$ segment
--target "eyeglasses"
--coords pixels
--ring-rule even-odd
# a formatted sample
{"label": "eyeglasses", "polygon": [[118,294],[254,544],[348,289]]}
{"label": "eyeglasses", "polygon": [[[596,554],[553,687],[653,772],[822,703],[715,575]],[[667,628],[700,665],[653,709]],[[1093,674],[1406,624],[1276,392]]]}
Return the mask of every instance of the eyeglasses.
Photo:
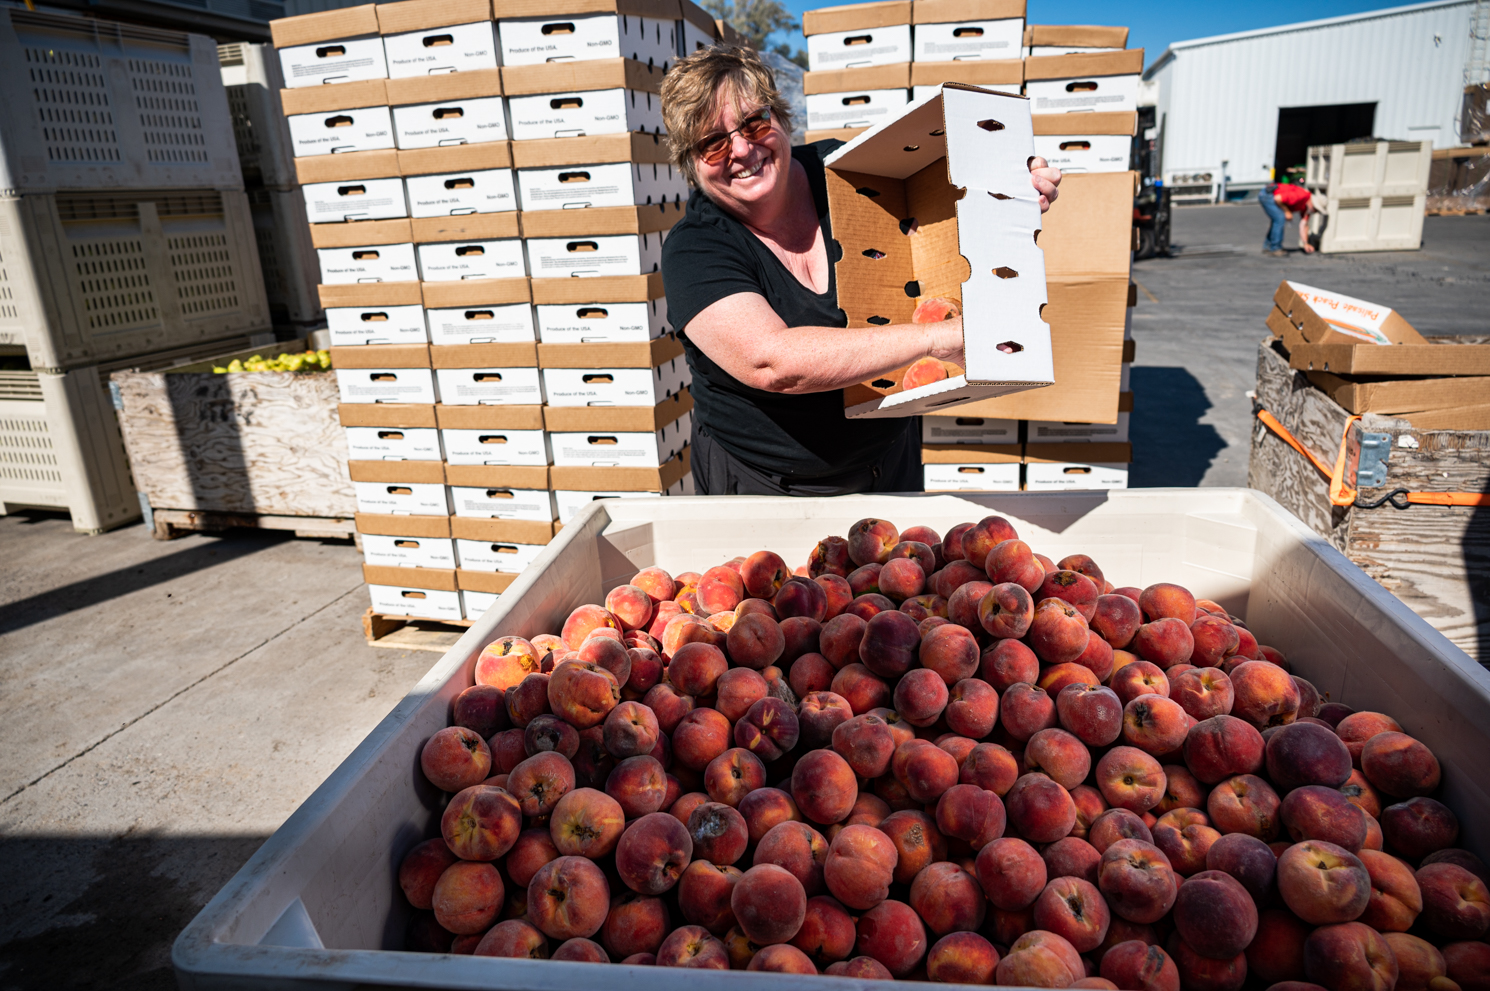
{"label": "eyeglasses", "polygon": [[770,108],[764,108],[742,120],[739,126],[724,133],[711,135],[700,141],[696,147],[696,153],[705,164],[714,165],[724,160],[729,154],[732,134],[738,133],[748,141],[755,142],[762,140],[770,131],[772,118]]}

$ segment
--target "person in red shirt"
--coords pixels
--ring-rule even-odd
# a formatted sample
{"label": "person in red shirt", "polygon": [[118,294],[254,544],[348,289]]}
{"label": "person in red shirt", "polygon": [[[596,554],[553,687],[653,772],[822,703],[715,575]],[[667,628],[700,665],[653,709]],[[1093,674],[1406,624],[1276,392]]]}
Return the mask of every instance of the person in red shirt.
{"label": "person in red shirt", "polygon": [[1303,186],[1287,183],[1267,185],[1259,194],[1259,200],[1270,221],[1269,231],[1265,239],[1264,253],[1276,257],[1286,257],[1282,244],[1286,222],[1293,219],[1294,212],[1299,213],[1300,221],[1299,236],[1300,244],[1305,253],[1313,253],[1314,247],[1309,242],[1309,215],[1317,210],[1311,193]]}

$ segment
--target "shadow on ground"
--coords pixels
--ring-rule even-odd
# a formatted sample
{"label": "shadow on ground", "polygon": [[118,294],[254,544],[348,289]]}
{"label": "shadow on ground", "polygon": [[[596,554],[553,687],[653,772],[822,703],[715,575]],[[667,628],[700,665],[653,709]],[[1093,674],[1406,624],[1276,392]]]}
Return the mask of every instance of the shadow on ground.
{"label": "shadow on ground", "polygon": [[1134,407],[1130,420],[1130,439],[1133,445],[1133,461],[1130,471],[1129,487],[1198,487],[1215,457],[1228,445],[1214,427],[1200,421],[1212,405],[1201,382],[1184,367],[1135,366],[1131,370]]}

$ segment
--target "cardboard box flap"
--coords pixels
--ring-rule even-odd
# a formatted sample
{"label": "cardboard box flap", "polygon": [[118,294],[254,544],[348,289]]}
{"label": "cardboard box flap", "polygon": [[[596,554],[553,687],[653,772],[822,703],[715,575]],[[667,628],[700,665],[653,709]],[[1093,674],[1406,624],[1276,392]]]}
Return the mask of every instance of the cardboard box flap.
{"label": "cardboard box flap", "polygon": [[538,405],[486,406],[441,405],[435,408],[438,426],[444,429],[508,430],[544,430],[543,407]]}
{"label": "cardboard box flap", "polygon": [[400,175],[397,150],[363,151],[295,158],[296,178],[302,185],[327,182],[355,182],[359,180],[396,177]]}
{"label": "cardboard box flap", "polygon": [[443,217],[417,218],[410,222],[413,241],[419,243],[508,239],[520,237],[521,230],[518,211],[508,211],[499,213],[482,213]]}
{"label": "cardboard box flap", "polygon": [[827,140],[836,140],[846,142],[850,141],[864,132],[865,128],[841,128],[837,129],[816,129],[805,131],[805,143],[811,143]]}
{"label": "cardboard box flap", "polygon": [[465,100],[502,95],[500,68],[494,67],[431,75],[386,80],[387,103],[391,106]]}
{"label": "cardboard box flap", "polygon": [[1027,47],[1072,47],[1126,49],[1129,31],[1127,27],[1081,25],[1026,25],[1023,44]]}
{"label": "cardboard box flap", "polygon": [[997,445],[957,444],[923,445],[921,449],[921,464],[999,464],[1020,463],[1024,449],[1019,444]]}
{"label": "cardboard box flap", "polygon": [[1482,377],[1375,379],[1348,378],[1328,372],[1315,370],[1306,373],[1308,381],[1351,414],[1378,413],[1386,416],[1457,409],[1490,400],[1490,378]]}
{"label": "cardboard box flap", "polygon": [[366,534],[423,538],[447,538],[451,537],[450,518],[438,516],[421,516],[397,514],[376,514],[359,512],[354,515],[357,532]]}
{"label": "cardboard box flap", "polygon": [[1120,51],[1071,54],[1067,55],[1031,57],[1024,60],[1025,81],[1103,76],[1141,74],[1144,62],[1144,49],[1127,49]]}
{"label": "cardboard box flap", "polygon": [[517,544],[547,545],[555,534],[552,522],[487,519],[468,517],[451,517],[449,521],[451,536],[455,538]]}
{"label": "cardboard box flap", "polygon": [[506,305],[530,302],[529,280],[525,278],[508,278],[504,279],[479,279],[443,282],[421,283],[422,301],[426,308],[447,308],[469,306],[489,306]]}
{"label": "cardboard box flap", "polygon": [[1362,344],[1371,345],[1428,344],[1427,340],[1391,308],[1334,292],[1283,280],[1274,296],[1274,302],[1302,333],[1306,342],[1312,344]]}
{"label": "cardboard box flap", "polygon": [[722,45],[729,47],[740,47],[747,48],[751,47],[748,39],[744,36],[728,22],[720,19],[715,19],[716,36]]}
{"label": "cardboard box flap", "polygon": [[370,246],[374,245],[408,243],[412,241],[412,229],[409,219],[369,220],[336,223],[313,223],[309,225],[312,243],[315,248],[332,248]]}
{"label": "cardboard box flap", "polygon": [[567,210],[547,210],[521,213],[522,236],[526,238],[573,237],[647,233],[669,229],[684,216],[686,206],[680,203],[637,206],[597,207]]}
{"label": "cardboard box flap", "polygon": [[536,305],[580,305],[593,303],[644,302],[661,298],[665,295],[661,272],[644,275],[587,277],[583,279],[566,278],[531,279],[532,302]]}
{"label": "cardboard box flap", "polygon": [[693,409],[694,403],[690,392],[685,388],[652,407],[543,407],[544,428],[551,432],[607,431],[638,432],[654,431],[672,422]]}
{"label": "cardboard box flap", "polygon": [[[1044,216],[1040,244],[1044,251],[1047,277],[1086,276],[1121,277],[1126,284],[1131,270],[1133,198],[1138,188],[1138,174],[1134,172],[1078,173],[1065,176],[1060,187],[1060,196]],[[1057,116],[1095,117],[1089,114],[1062,114]]]}
{"label": "cardboard box flap", "polygon": [[[495,5],[497,19],[542,17],[559,20],[565,15],[576,15],[602,13],[612,13],[665,20],[678,20],[681,12],[675,0],[566,0],[557,4],[552,0],[500,0]],[[563,13],[556,14],[556,8]]]}
{"label": "cardboard box flap", "polygon": [[912,24],[949,23],[963,21],[986,21],[1026,17],[1026,0],[912,0]]}
{"label": "cardboard box flap", "polygon": [[397,153],[401,173],[405,176],[512,168],[512,157],[509,143],[504,140],[442,147],[402,150]]}
{"label": "cardboard box flap", "polygon": [[319,285],[317,288],[322,307],[352,307],[421,305],[422,299],[419,282],[395,282]]}
{"label": "cardboard box flap", "polygon": [[1490,345],[1477,345],[1438,343],[1397,345],[1389,348],[1372,345],[1298,343],[1288,346],[1290,367],[1301,370],[1319,369],[1345,375],[1369,376],[1490,376]]}
{"label": "cardboard box flap", "polygon": [[349,478],[355,482],[434,484],[444,484],[443,463],[438,461],[381,461],[350,460],[348,464]]}
{"label": "cardboard box flap", "polygon": [[1136,131],[1137,113],[1131,112],[1093,112],[1042,114],[1033,116],[1034,134],[1045,136],[1119,135],[1132,136]]}
{"label": "cardboard box flap", "polygon": [[674,485],[691,470],[691,449],[685,448],[681,453],[660,467],[652,468],[630,467],[554,467],[549,469],[553,490],[582,491],[617,491],[662,492]]}
{"label": "cardboard box flap", "polygon": [[379,34],[376,4],[366,4],[270,20],[269,25],[273,47],[284,48],[310,44],[320,41],[340,40]]}
{"label": "cardboard box flap", "polygon": [[[876,126],[832,154],[826,161],[835,235],[843,250],[835,271],[850,326],[907,322],[920,299],[938,295],[962,302],[968,373],[907,393],[944,397],[968,384],[1013,389],[1033,388],[1054,381],[1048,327],[1038,316],[1046,301],[1044,256],[1036,240],[1042,225],[1037,193],[1030,183],[1026,163],[1033,147],[1030,105],[1025,99],[950,82],[899,117]],[[888,398],[899,392],[898,380],[881,393]]]}
{"label": "cardboard box flap", "polygon": [[549,466],[496,466],[454,465],[444,464],[445,483],[452,486],[505,489],[545,490],[549,488]]}
{"label": "cardboard box flap", "polygon": [[457,591],[454,569],[442,569],[418,567],[404,567],[373,565],[364,563],[362,567],[365,581],[369,584],[376,585],[445,591]]}
{"label": "cardboard box flap", "polygon": [[508,96],[534,95],[601,90],[620,88],[660,93],[663,69],[625,58],[611,58],[553,62],[528,65],[502,67],[503,93]]}
{"label": "cardboard box flap", "polygon": [[381,35],[389,35],[417,31],[444,26],[464,24],[494,20],[491,0],[402,0],[398,2],[376,4],[376,11]]}
{"label": "cardboard box flap", "polygon": [[517,141],[512,144],[514,168],[548,168],[609,162],[632,162],[665,164],[671,161],[667,141],[660,136],[636,132],[578,137],[546,138]]}
{"label": "cardboard box flap", "polygon": [[680,14],[682,19],[688,21],[699,29],[717,40],[715,22],[710,13],[691,0],[680,0]]}
{"label": "cardboard box flap", "polygon": [[638,368],[656,366],[683,355],[683,346],[676,336],[669,334],[648,342],[606,343],[563,343],[538,345],[539,365],[545,368],[573,368],[596,369],[627,367]]}
{"label": "cardboard box flap", "polygon": [[501,594],[519,577],[514,573],[488,572],[457,569],[455,573],[457,584],[461,590]]}
{"label": "cardboard box flap", "polygon": [[355,81],[332,85],[314,86],[280,90],[280,97],[283,113],[287,116],[324,113],[339,110],[383,106],[388,104],[385,86],[385,79]]}
{"label": "cardboard box flap", "polygon": [[344,426],[360,426],[406,428],[432,428],[437,426],[435,406],[419,404],[377,403],[338,403],[339,422]]}
{"label": "cardboard box flap", "polygon": [[803,74],[803,90],[805,95],[908,88],[911,84],[912,63],[905,62],[879,66],[821,71],[808,71]]}
{"label": "cardboard box flap", "polygon": [[876,2],[843,5],[807,11],[802,15],[802,31],[806,36],[844,31],[894,26],[911,23],[912,13],[912,0],[881,0]]}
{"label": "cardboard box flap", "polygon": [[333,368],[345,369],[358,368],[378,369],[385,368],[430,368],[429,344],[368,344],[349,346],[334,346],[329,349]]}
{"label": "cardboard box flap", "polygon": [[1087,464],[1110,463],[1126,464],[1132,462],[1132,444],[1125,442],[1083,442],[1075,443],[1025,444],[1025,463],[1072,463]]}
{"label": "cardboard box flap", "polygon": [[525,342],[448,345],[436,345],[431,348],[431,361],[434,368],[448,369],[465,368],[475,369],[530,368],[537,366],[537,345],[531,341]]}
{"label": "cardboard box flap", "polygon": [[1017,84],[1023,82],[1023,61],[1019,59],[986,60],[976,59],[959,61],[917,62],[910,63],[912,86],[938,85],[949,82],[956,82],[974,85],[1002,85]]}

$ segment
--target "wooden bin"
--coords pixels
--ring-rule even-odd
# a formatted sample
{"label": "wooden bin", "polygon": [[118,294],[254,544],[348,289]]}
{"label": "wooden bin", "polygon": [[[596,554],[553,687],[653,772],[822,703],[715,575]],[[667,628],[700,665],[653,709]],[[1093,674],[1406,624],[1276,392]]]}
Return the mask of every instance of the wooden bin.
{"label": "wooden bin", "polygon": [[333,372],[247,372],[218,374],[211,368],[258,353],[267,356],[306,349],[304,340],[226,355],[213,360],[160,371],[120,371],[110,377],[118,396],[119,418],[135,484],[147,504],[157,539],[168,539],[184,531],[245,526],[294,530],[299,536],[353,538],[355,501],[349,474],[346,437],[337,415],[338,391]]}
{"label": "wooden bin", "polygon": [[[1490,508],[1414,504],[1403,510],[1386,503],[1374,509],[1332,506],[1328,480],[1302,456],[1259,421],[1253,423],[1248,485],[1271,496],[1472,657],[1490,668]],[[1394,490],[1490,492],[1490,431],[1417,430],[1405,419],[1368,413],[1351,428],[1345,481],[1359,489],[1358,503],[1373,503]],[[1256,401],[1327,465],[1334,465],[1350,414],[1309,382],[1304,373],[1291,369],[1281,344],[1270,338],[1261,344],[1258,355]],[[1387,435],[1385,476],[1357,475],[1363,433]]]}

